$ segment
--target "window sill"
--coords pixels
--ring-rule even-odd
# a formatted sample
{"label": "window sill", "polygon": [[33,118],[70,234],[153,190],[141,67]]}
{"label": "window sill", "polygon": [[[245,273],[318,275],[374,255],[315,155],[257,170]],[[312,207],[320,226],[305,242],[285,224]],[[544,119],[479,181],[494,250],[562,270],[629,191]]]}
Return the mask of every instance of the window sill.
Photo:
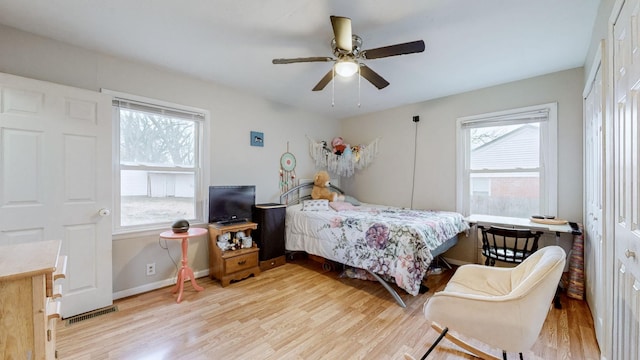
{"label": "window sill", "polygon": [[[112,234],[112,241],[116,241],[133,239],[159,235],[162,232],[168,230],[172,226],[169,225],[165,226],[159,226],[151,228],[146,228],[126,230],[119,231]],[[190,227],[197,228],[207,228],[208,223],[198,222],[194,222],[190,224]]]}

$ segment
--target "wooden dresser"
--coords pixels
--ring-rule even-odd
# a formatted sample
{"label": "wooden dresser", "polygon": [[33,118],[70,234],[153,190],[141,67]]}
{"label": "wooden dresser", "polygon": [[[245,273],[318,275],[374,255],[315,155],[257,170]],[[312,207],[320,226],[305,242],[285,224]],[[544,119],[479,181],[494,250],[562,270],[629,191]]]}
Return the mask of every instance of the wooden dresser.
{"label": "wooden dresser", "polygon": [[251,236],[251,230],[255,230],[258,225],[252,222],[224,226],[214,225],[209,225],[209,274],[211,278],[220,280],[223,287],[229,285],[232,280],[237,281],[241,280],[251,275],[258,276],[261,271],[259,265],[259,249],[254,243],[252,247],[235,250],[222,251],[217,244],[217,236],[227,232],[234,234],[240,231],[244,232],[246,236]]}
{"label": "wooden dresser", "polygon": [[0,246],[0,359],[32,359],[36,360],[57,358],[55,339],[56,322],[60,315],[60,307],[61,287],[55,284],[56,279],[63,278],[66,266],[66,257],[60,257],[61,241],[56,240],[21,244]]}

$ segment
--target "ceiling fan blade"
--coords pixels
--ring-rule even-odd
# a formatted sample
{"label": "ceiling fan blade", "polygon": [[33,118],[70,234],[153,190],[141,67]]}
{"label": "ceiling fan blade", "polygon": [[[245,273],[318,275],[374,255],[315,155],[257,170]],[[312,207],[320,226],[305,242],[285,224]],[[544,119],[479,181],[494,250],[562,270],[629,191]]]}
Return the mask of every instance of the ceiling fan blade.
{"label": "ceiling fan blade", "polygon": [[316,85],[312,90],[313,91],[318,91],[323,90],[326,85],[333,79],[334,74],[333,67]]}
{"label": "ceiling fan blade", "polygon": [[330,16],[331,21],[337,48],[342,50],[346,52],[351,52],[353,48],[352,39],[352,34],[351,19],[346,17]]}
{"label": "ceiling fan blade", "polygon": [[392,56],[415,53],[423,52],[425,49],[425,44],[423,40],[418,40],[420,41],[416,41],[393,45],[372,49],[363,51],[365,59],[374,59],[387,57]]}
{"label": "ceiling fan blade", "polygon": [[336,60],[330,57],[306,57],[304,58],[293,58],[285,59],[281,58],[277,59],[273,59],[272,62],[274,64],[288,64],[292,63],[309,62],[327,62]]}
{"label": "ceiling fan blade", "polygon": [[364,78],[370,82],[379,89],[383,89],[389,85],[389,82],[383,78],[377,73],[362,63],[360,66],[360,75]]}

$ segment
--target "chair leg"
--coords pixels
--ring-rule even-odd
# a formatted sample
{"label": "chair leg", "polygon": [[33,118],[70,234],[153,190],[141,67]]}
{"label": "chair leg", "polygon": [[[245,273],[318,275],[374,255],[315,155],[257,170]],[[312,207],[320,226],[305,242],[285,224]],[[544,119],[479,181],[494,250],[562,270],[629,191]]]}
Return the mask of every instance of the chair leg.
{"label": "chair leg", "polygon": [[[499,358],[493,355],[487,353],[463,341],[455,336],[449,332],[446,332],[444,335],[449,341],[476,356],[486,360],[499,360]],[[444,331],[439,325],[434,322],[431,325],[432,328],[441,333]]]}
{"label": "chair leg", "polygon": [[[503,350],[503,360],[507,360],[507,355],[506,351]],[[522,360],[523,360],[523,355],[520,351],[519,355],[519,359]]]}
{"label": "chair leg", "polygon": [[561,309],[562,307],[562,305],[560,299],[560,295],[561,289],[559,285],[556,290],[556,292],[554,296],[554,307],[557,309]]}
{"label": "chair leg", "polygon": [[421,358],[421,360],[424,360],[435,348],[440,341],[444,338],[448,331],[448,329],[446,326],[440,333],[440,334],[436,340],[427,351]]}
{"label": "chair leg", "polygon": [[[420,360],[424,360],[433,350],[437,345],[445,336],[449,329],[445,327],[440,333],[440,334],[436,340],[427,351],[421,358]],[[406,354],[404,356],[406,360],[415,360],[413,357],[408,354],[404,353]]]}

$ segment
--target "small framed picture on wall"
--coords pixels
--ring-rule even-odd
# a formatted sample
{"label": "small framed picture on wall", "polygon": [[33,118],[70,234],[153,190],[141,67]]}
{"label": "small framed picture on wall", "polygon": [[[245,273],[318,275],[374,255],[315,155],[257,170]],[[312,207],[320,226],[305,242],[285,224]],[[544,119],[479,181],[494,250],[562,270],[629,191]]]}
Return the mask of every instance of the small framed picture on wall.
{"label": "small framed picture on wall", "polygon": [[264,135],[262,132],[252,131],[250,133],[250,145],[253,146],[263,147],[264,145]]}

